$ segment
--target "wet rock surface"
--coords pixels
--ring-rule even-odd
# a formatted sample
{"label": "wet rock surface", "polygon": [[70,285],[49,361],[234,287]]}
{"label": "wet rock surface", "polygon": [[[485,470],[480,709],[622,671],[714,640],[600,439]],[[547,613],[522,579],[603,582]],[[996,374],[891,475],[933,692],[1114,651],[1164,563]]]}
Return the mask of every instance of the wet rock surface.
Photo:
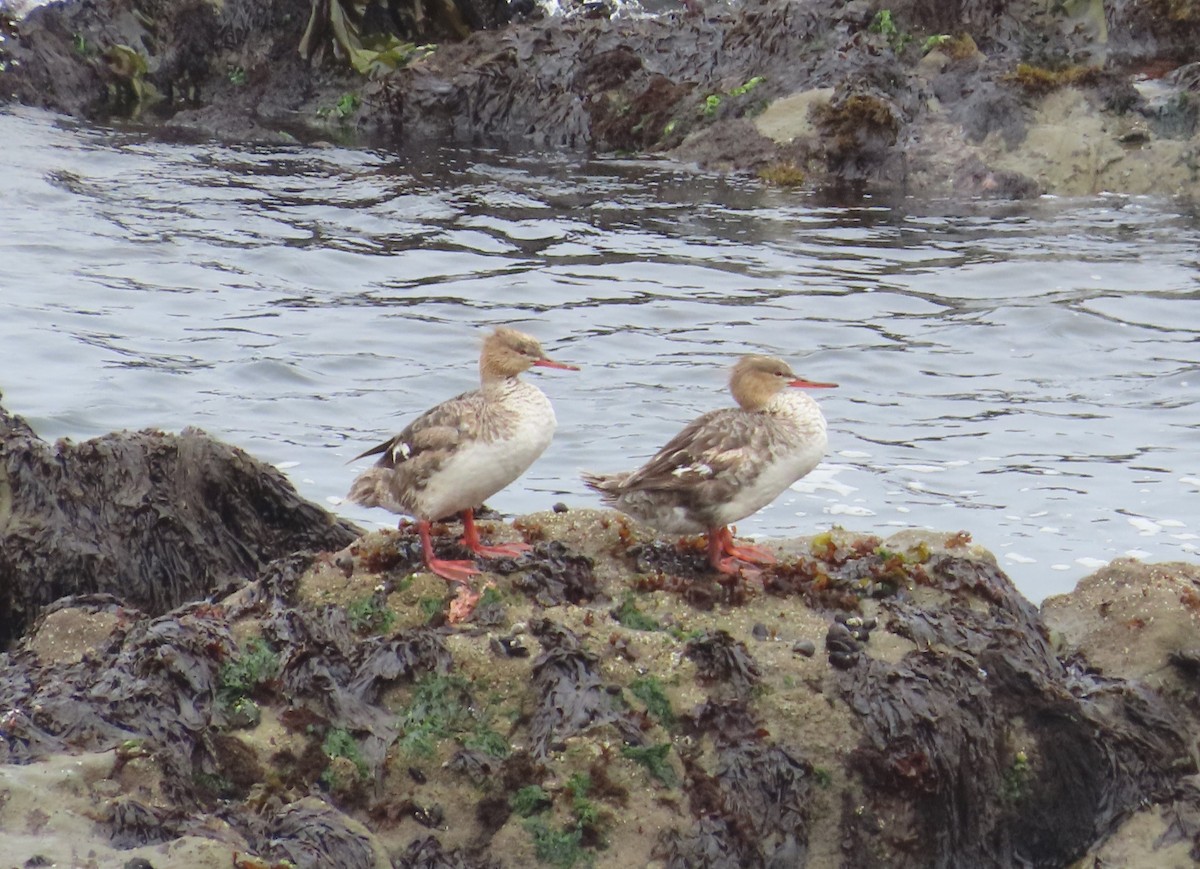
{"label": "wet rock surface", "polygon": [[[1194,47],[1200,40],[1200,6],[1193,2],[1036,3],[821,3],[810,0],[749,0],[735,4],[691,2],[653,17],[609,17],[603,4],[582,4],[555,18],[489,3],[415,4],[392,0],[389,14],[363,15],[332,0],[297,6],[268,0],[145,2],[132,8],[123,0],[75,1],[38,8],[23,20],[6,24],[11,37],[0,46],[0,92],[12,99],[97,119],[132,117],[176,135],[279,141],[333,140],[418,152],[446,142],[535,149],[664,154],[709,168],[753,172],[772,184],[816,186],[836,191],[1022,198],[1042,193],[1083,194],[1104,191],[1194,195],[1200,188],[1196,159],[1200,113]],[[436,51],[415,46],[434,40]]]}
{"label": "wet rock surface", "polygon": [[[154,613],[111,593],[75,594],[47,604],[0,662],[0,826],[15,865],[88,851],[101,869],[141,859],[155,866],[532,866],[1065,866],[1089,856],[1146,866],[1200,851],[1195,732],[1200,574],[1195,566],[1116,562],[1038,612],[968,535],[903,532],[884,539],[837,529],[775,544],[780,564],[730,582],[705,576],[700,540],[666,541],[610,512],[560,508],[513,521],[481,520],[493,540],[522,537],[535,546],[519,559],[497,559],[477,581],[481,599],[465,622],[446,619],[454,595],[443,580],[422,572],[412,529],[370,533],[341,546],[246,561],[229,594]],[[437,546],[451,552],[454,527],[441,526]],[[127,533],[121,511],[108,511],[115,533]],[[1141,651],[1123,655],[1113,632]]]}
{"label": "wet rock surface", "polygon": [[127,605],[155,616],[219,589],[246,582],[271,560],[295,551],[338,549],[357,537],[358,529],[299,497],[282,473],[192,428],[177,435],[153,431],[115,433],[77,444],[61,441],[53,446],[41,440],[21,418],[0,410],[0,648],[22,632],[41,607],[65,596],[101,592],[114,595]]}

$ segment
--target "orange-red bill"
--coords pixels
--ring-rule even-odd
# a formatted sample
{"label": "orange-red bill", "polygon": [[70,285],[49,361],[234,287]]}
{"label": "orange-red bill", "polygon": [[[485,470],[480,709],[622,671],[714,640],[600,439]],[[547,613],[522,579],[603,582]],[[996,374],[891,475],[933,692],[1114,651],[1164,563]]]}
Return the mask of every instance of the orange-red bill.
{"label": "orange-red bill", "polygon": [[788,383],[788,386],[804,388],[836,388],[839,384],[833,383],[816,382],[798,378]]}
{"label": "orange-red bill", "polygon": [[533,365],[538,366],[566,370],[578,371],[580,369],[576,366],[560,362],[547,358],[543,358],[535,361]]}

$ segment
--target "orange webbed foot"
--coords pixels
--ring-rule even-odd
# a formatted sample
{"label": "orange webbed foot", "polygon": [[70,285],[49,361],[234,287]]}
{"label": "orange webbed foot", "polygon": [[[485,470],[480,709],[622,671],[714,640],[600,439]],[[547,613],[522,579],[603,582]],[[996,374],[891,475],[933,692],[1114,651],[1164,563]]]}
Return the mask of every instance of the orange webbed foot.
{"label": "orange webbed foot", "polygon": [[516,558],[532,549],[531,545],[521,542],[515,542],[489,545],[479,544],[471,547],[465,539],[461,542],[474,553],[482,557],[495,558],[509,557]]}
{"label": "orange webbed foot", "polygon": [[465,582],[481,572],[473,561],[446,560],[434,558],[427,561],[426,566],[431,572],[445,580],[453,582]]}

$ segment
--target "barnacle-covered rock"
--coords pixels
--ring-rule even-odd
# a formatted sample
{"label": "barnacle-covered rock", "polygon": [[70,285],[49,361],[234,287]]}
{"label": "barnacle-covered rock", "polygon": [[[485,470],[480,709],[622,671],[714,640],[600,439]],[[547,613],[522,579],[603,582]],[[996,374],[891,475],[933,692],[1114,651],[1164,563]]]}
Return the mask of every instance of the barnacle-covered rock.
{"label": "barnacle-covered rock", "polygon": [[1150,866],[1193,846],[1200,812],[1194,740],[1200,643],[1195,642],[1200,580],[1195,566],[1117,562],[1038,612],[967,533],[901,532],[885,539],[834,528],[811,537],[773,542],[780,563],[750,578],[710,578],[693,541],[664,540],[610,512],[574,508],[526,516],[491,530],[536,543],[522,558],[488,562],[474,615],[457,625],[444,618],[452,595],[443,580],[424,573],[408,529],[375,532],[325,552],[288,554],[242,576],[222,600],[187,602],[157,616],[111,594],[75,595],[48,605],[0,664],[0,827],[51,831],[54,835],[6,838],[13,861],[68,860],[86,847],[104,869],[171,851],[198,867],[237,865],[386,865],[492,867],[502,865],[689,866],[764,865],[874,867],[1065,865],[1089,852]]}

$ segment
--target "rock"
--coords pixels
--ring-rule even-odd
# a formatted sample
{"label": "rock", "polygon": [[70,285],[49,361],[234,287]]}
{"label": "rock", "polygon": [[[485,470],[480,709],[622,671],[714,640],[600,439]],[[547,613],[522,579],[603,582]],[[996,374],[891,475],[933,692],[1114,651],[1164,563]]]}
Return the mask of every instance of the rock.
{"label": "rock", "polygon": [[107,592],[126,605],[157,615],[223,587],[237,586],[253,578],[272,559],[294,551],[340,549],[356,537],[359,529],[300,497],[279,471],[192,428],[176,435],[153,431],[115,433],[78,444],[62,441],[52,446],[39,439],[23,420],[0,409],[0,648],[21,633],[41,607],[63,596]]}
{"label": "rock", "polygon": [[[547,860],[602,865],[845,865],[851,867],[1067,865],[1082,858],[1166,866],[1200,850],[1200,784],[1196,684],[1200,679],[1200,567],[1117,561],[1037,611],[967,533],[900,532],[887,540],[833,528],[812,538],[775,541],[780,561],[750,579],[709,575],[701,539],[666,540],[610,511],[575,509],[524,516],[498,531],[535,544],[525,556],[488,562],[473,619],[451,626],[443,616],[452,597],[442,580],[422,572],[413,529],[370,533],[335,552],[290,553],[253,570],[279,541],[354,534],[300,504],[274,470],[196,433],[119,435],[51,452],[14,418],[5,418],[6,531],[36,554],[46,575],[71,566],[82,547],[61,512],[98,541],[96,562],[137,572],[149,546],[157,568],[185,560],[163,556],[168,541],[195,559],[205,546],[225,554],[231,592],[219,600],[185,574],[169,582],[186,601],[156,615],[110,593],[72,594],[48,604],[0,662],[0,850],[19,863],[62,861],[84,851],[103,869],[137,861],[213,866],[229,859],[372,869],[392,864],[485,867]],[[232,527],[192,528],[197,516],[212,524],[229,515],[258,537],[240,547]],[[58,523],[65,540],[38,537],[29,516]],[[281,504],[313,521],[297,530],[275,519]],[[824,635],[825,656],[808,638]],[[153,549],[145,528],[161,529]]]}
{"label": "rock", "polygon": [[789,144],[798,138],[810,138],[816,136],[818,131],[810,116],[815,108],[828,106],[834,94],[834,88],[816,88],[811,90],[786,96],[772,102],[754,119],[754,125],[761,134],[780,144]]}
{"label": "rock", "polygon": [[[1084,856],[1136,865],[1171,865],[1200,845],[1200,782],[1194,733],[1200,644],[1194,642],[1200,567],[1118,561],[1038,612],[968,534],[907,531],[885,539],[838,529],[773,544],[781,560],[750,581],[708,575],[701,540],[668,541],[608,511],[575,508],[526,516],[496,530],[536,544],[523,558],[491,561],[475,618],[453,626],[443,619],[451,597],[442,581],[421,571],[412,529],[374,532],[333,553],[284,555],[221,601],[188,602],[156,617],[110,595],[74,596],[47,606],[0,665],[0,826],[29,831],[5,839],[18,862],[88,852],[102,869],[140,858],[156,866],[215,866],[214,857],[360,867],[450,865],[489,868],[547,861],[604,866],[1064,866]],[[828,655],[816,655],[812,637],[823,637]]]}
{"label": "rock", "polygon": [[[1200,566],[1186,563],[1146,564],[1123,557],[1080,581],[1071,593],[1045,599],[1041,613],[1064,657],[1074,657],[1110,679],[1120,679],[1143,685],[1158,695],[1179,700],[1174,707],[1188,718],[1183,733],[1200,733],[1200,711],[1193,699],[1200,684]],[[1181,774],[1175,792],[1153,805],[1140,809],[1123,822],[1109,838],[1088,850],[1087,865],[1111,865],[1181,867],[1194,865],[1200,838],[1200,776]],[[1191,735],[1180,763],[1182,774],[1199,747]]]}
{"label": "rock", "polygon": [[1161,691],[1195,690],[1195,672],[1175,664],[1177,656],[1200,649],[1200,566],[1183,563],[1146,564],[1123,557],[1081,580],[1070,594],[1047,598],[1040,608],[1047,627],[1055,632],[1064,654],[1080,653],[1092,668],[1109,677],[1140,681]]}
{"label": "rock", "polygon": [[[122,0],[72,0],[41,6],[6,25],[10,35],[0,46],[0,95],[88,118],[136,118],[173,134],[280,142],[336,140],[410,151],[452,142],[558,150],[660,153],[723,171],[749,172],[798,184],[910,196],[1022,197],[1104,190],[1172,195],[1200,193],[1188,156],[1196,151],[1198,118],[1188,66],[1200,37],[1200,17],[1189,3],[1162,6],[1127,0],[1056,5],[1017,0],[997,14],[991,6],[908,0],[887,6],[753,0],[732,5],[688,3],[655,16],[614,16],[606,3],[568,4],[563,16],[534,16],[525,7],[508,26],[509,6],[484,0],[417,6],[406,0],[349,11],[342,0],[313,0],[304,12],[265,0],[156,0],[134,14]],[[432,52],[405,43],[438,42]]]}
{"label": "rock", "polygon": [[96,813],[112,796],[111,786],[116,786],[117,751],[54,755],[32,764],[0,766],[0,789],[6,796],[0,803],[0,820],[7,866],[69,866],[77,863],[81,844],[86,843],[88,865],[100,869],[122,869],[141,859],[161,869],[186,866],[190,869],[229,869],[231,851],[239,845],[202,835],[178,837],[164,843],[125,850],[96,835]]}

